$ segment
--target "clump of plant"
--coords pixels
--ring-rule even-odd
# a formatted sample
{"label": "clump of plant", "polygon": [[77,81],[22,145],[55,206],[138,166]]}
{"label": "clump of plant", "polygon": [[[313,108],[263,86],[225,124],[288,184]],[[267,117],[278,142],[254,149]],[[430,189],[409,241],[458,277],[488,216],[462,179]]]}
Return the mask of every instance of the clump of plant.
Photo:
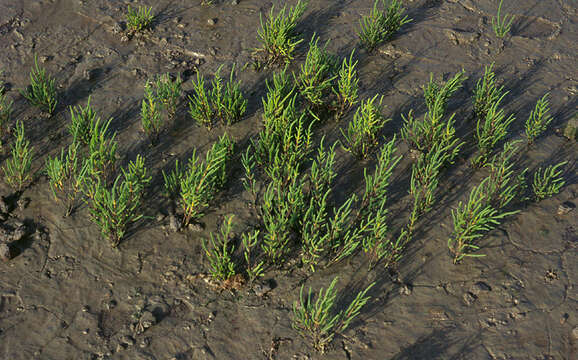
{"label": "clump of plant", "polygon": [[30,142],[25,137],[25,130],[22,122],[18,121],[16,124],[16,137],[11,147],[11,157],[7,159],[3,167],[4,174],[6,183],[19,192],[23,190],[24,186],[30,181],[32,177],[31,170],[33,154],[33,147],[30,146]]}
{"label": "clump of plant", "polygon": [[402,0],[391,0],[388,6],[385,0],[380,1],[383,9],[378,9],[379,0],[376,0],[370,14],[361,18],[360,25],[360,30],[358,35],[362,44],[367,50],[371,52],[380,44],[388,40],[405,24],[409,23],[413,19],[408,19],[408,15],[404,15],[405,10],[402,6]]}
{"label": "clump of plant", "polygon": [[78,198],[82,194],[84,183],[88,175],[88,167],[80,153],[80,144],[74,141],[68,148],[66,152],[62,149],[60,155],[53,158],[49,157],[46,161],[45,170],[49,180],[49,184],[55,199],[64,202],[66,210],[64,216],[69,216],[74,210],[76,206]]}
{"label": "clump of plant", "polygon": [[494,64],[493,63],[488,66],[485,66],[483,77],[477,81],[474,93],[473,105],[473,109],[476,119],[485,119],[487,114],[491,107],[503,97],[504,86],[498,86],[493,69]]}
{"label": "clump of plant", "polygon": [[373,98],[363,101],[349,124],[346,132],[341,130],[345,140],[344,149],[359,158],[367,158],[377,144],[377,137],[380,131],[386,123],[392,119],[385,119],[381,113],[382,109],[383,96],[375,95]]}
{"label": "clump of plant", "polygon": [[173,82],[168,72],[156,78],[154,82],[154,86],[155,96],[167,113],[167,116],[169,120],[173,119],[176,113],[177,105],[182,93],[182,80],[179,74]]}
{"label": "clump of plant", "polygon": [[144,89],[145,93],[145,97],[142,102],[141,109],[141,123],[143,130],[153,145],[157,142],[163,127],[163,120],[161,114],[160,103],[154,93],[151,83],[147,81]]}
{"label": "clump of plant", "polygon": [[326,51],[326,45],[321,48],[318,44],[318,39],[314,34],[309,44],[309,49],[307,53],[305,61],[300,67],[299,75],[295,77],[295,81],[299,89],[300,94],[310,106],[318,107],[322,105],[326,96],[332,85],[332,81],[336,78],[332,75],[335,64],[335,58]]}
{"label": "clump of plant", "polygon": [[348,58],[344,58],[342,62],[341,67],[338,73],[336,84],[333,91],[337,99],[337,109],[336,118],[340,118],[354,105],[358,102],[359,81],[356,68],[358,61],[353,62],[354,49]]}
{"label": "clump of plant", "polygon": [[459,202],[457,209],[452,211],[452,216],[454,227],[454,231],[452,235],[448,240],[448,246],[453,256],[454,264],[466,257],[480,257],[484,254],[472,254],[480,247],[474,243],[479,238],[483,236],[487,232],[495,228],[504,217],[517,213],[519,211],[502,212],[495,208],[491,205],[484,190],[490,178],[485,178],[480,184],[471,191],[469,199],[467,203]]}
{"label": "clump of plant", "polygon": [[229,79],[224,85],[220,74],[221,66],[217,71],[211,83],[211,90],[206,89],[203,77],[202,78],[198,72],[196,80],[193,80],[193,94],[189,98],[189,113],[194,120],[201,126],[211,129],[214,123],[215,118],[219,120],[224,124],[229,125],[239,120],[244,114],[246,110],[247,100],[244,98],[240,89],[240,82],[234,82],[234,65],[231,70]]}
{"label": "clump of plant", "polygon": [[220,234],[214,236],[211,232],[209,242],[203,239],[202,246],[210,266],[210,273],[213,279],[220,281],[226,281],[236,274],[235,268],[235,264],[232,258],[234,251],[234,245],[231,241],[231,235],[233,215],[226,217],[222,224]]}
{"label": "clump of plant", "polygon": [[565,183],[563,176],[563,169],[561,169],[568,161],[564,161],[552,166],[552,165],[545,168],[539,168],[534,174],[532,186],[532,190],[537,202],[552,196],[558,193]]}
{"label": "clump of plant", "polygon": [[431,74],[430,81],[424,88],[424,96],[428,110],[422,120],[415,118],[411,110],[407,116],[402,116],[404,121],[404,125],[401,131],[403,138],[410,143],[412,147],[421,152],[429,152],[436,145],[453,150],[448,161],[452,161],[462,145],[455,136],[455,125],[454,113],[446,119],[444,119],[448,101],[452,94],[456,92],[461,86],[465,79],[464,72],[462,71],[443,84],[439,84],[435,82]]}
{"label": "clump of plant", "polygon": [[265,54],[265,61],[270,64],[282,61],[288,62],[293,59],[293,53],[296,47],[302,40],[298,38],[295,30],[298,22],[306,9],[308,2],[299,0],[295,6],[288,9],[284,6],[275,16],[274,11],[274,7],[271,8],[269,15],[265,22],[260,14],[260,20],[261,28],[258,32],[258,38],[261,43],[262,47],[256,50]]}
{"label": "clump of plant", "polygon": [[20,93],[33,105],[38,107],[46,113],[51,114],[54,112],[57,104],[57,95],[55,81],[46,71],[46,70],[39,67],[36,55],[34,61],[34,67],[30,73],[30,84],[26,90]]}
{"label": "clump of plant", "polygon": [[152,11],[152,7],[138,7],[138,9],[132,9],[129,4],[127,9],[126,20],[128,31],[132,34],[136,33],[141,32],[148,29],[152,26],[153,22],[155,16]]}
{"label": "clump of plant", "polygon": [[330,285],[325,290],[321,288],[315,300],[311,289],[304,295],[304,286],[301,286],[299,300],[293,303],[293,315],[292,326],[296,330],[304,337],[310,337],[313,347],[319,352],[324,353],[325,349],[332,341],[336,334],[341,333],[346,330],[354,319],[359,315],[361,310],[371,298],[366,294],[374,285],[374,283],[370,284],[365,290],[360,291],[354,299],[344,311],[336,312],[337,291],[335,288],[338,278],[334,278]]}
{"label": "clump of plant", "polygon": [[471,163],[475,166],[483,166],[486,162],[488,156],[498,142],[507,136],[509,125],[516,119],[512,113],[510,116],[506,117],[503,109],[498,109],[502,100],[507,93],[504,93],[501,97],[488,108],[485,118],[478,119],[476,127],[476,134],[477,146],[479,150],[479,154],[477,156]]}
{"label": "clump of plant", "polygon": [[514,19],[514,16],[510,16],[507,14],[502,17],[501,15],[501,11],[503,0],[500,0],[496,16],[492,18],[492,27],[497,37],[502,38],[507,34],[508,34],[511,28],[512,23]]}
{"label": "clump of plant", "polygon": [[79,106],[69,108],[71,120],[68,129],[72,137],[73,142],[81,144],[85,146],[89,144],[92,136],[92,131],[98,119],[96,112],[90,107],[90,96],[85,107]]}
{"label": "clump of plant", "polygon": [[209,203],[214,197],[217,191],[223,186],[226,181],[226,168],[227,162],[231,155],[233,150],[233,144],[229,136],[225,134],[212,146],[206,154],[205,161],[201,161],[195,148],[186,168],[181,170],[178,163],[171,174],[162,173],[165,180],[165,191],[171,199],[178,199],[181,205],[183,213],[183,226],[187,226],[192,221],[201,217],[205,208],[208,207]]}
{"label": "clump of plant", "polygon": [[526,169],[517,174],[513,169],[515,164],[514,159],[518,151],[518,142],[507,142],[502,151],[494,156],[489,166],[489,174],[479,185],[472,190],[467,203],[460,202],[456,210],[452,210],[452,217],[454,225],[454,230],[448,241],[448,246],[454,258],[454,264],[468,256],[473,257],[485,256],[478,254],[472,254],[480,248],[475,242],[489,231],[496,227],[503,218],[518,213],[518,210],[510,211],[503,210],[514,202],[520,202],[525,199],[524,194],[526,188],[525,179]]}
{"label": "clump of plant", "polygon": [[535,108],[531,113],[529,117],[526,121],[525,128],[525,133],[529,144],[532,144],[535,140],[538,137],[544,132],[553,119],[549,113],[550,107],[549,109],[548,92],[543,97],[538,100],[535,106]]}
{"label": "clump of plant", "polygon": [[243,233],[242,238],[243,254],[246,264],[245,270],[249,283],[253,283],[255,280],[264,275],[265,263],[263,259],[258,259],[258,251],[259,238],[260,230],[255,230],[248,233]]}
{"label": "clump of plant", "polygon": [[107,121],[103,121],[99,118],[96,118],[90,129],[90,139],[88,145],[88,151],[87,164],[88,164],[91,177],[102,179],[105,183],[111,177],[115,170],[117,158],[116,154],[117,148],[116,133],[109,136],[108,131],[112,118]]}
{"label": "clump of plant", "polygon": [[118,175],[111,187],[107,187],[100,179],[94,179],[87,185],[94,188],[93,193],[90,197],[89,205],[89,209],[91,216],[97,225],[100,227],[103,237],[109,239],[113,247],[117,247],[123,238],[127,230],[129,225],[137,221],[143,217],[141,206],[145,187],[149,183],[151,178],[147,173],[144,163],[144,160],[139,154],[135,161],[129,163],[128,170],[123,170],[121,175]]}

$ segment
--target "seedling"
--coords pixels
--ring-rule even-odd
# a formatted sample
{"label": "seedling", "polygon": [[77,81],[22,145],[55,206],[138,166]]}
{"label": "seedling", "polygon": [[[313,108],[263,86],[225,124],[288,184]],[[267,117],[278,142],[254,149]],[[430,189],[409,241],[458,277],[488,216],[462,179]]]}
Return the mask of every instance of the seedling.
{"label": "seedling", "polygon": [[359,81],[356,68],[358,61],[353,62],[354,49],[348,58],[343,59],[341,67],[338,74],[337,85],[333,90],[333,91],[337,98],[337,111],[336,118],[340,118],[354,105],[358,102]]}
{"label": "seedling", "polygon": [[173,82],[168,73],[158,77],[154,83],[155,96],[167,113],[167,116],[169,120],[173,119],[176,113],[177,105],[182,93],[182,80],[179,74]]}
{"label": "seedling", "polygon": [[146,30],[151,28],[155,16],[152,11],[152,7],[139,7],[136,10],[130,7],[130,4],[127,9],[126,21],[129,33],[133,34],[139,32]]}
{"label": "seedling", "polygon": [[545,168],[539,168],[534,174],[532,188],[536,201],[540,201],[558,193],[565,183],[564,179],[562,175],[563,173],[562,167],[567,164],[567,161],[563,161],[553,166],[551,165]]}
{"label": "seedling", "polygon": [[141,123],[143,130],[148,137],[153,145],[157,142],[163,127],[163,121],[161,115],[160,103],[155,95],[154,95],[151,83],[147,81],[145,85],[145,97],[142,102],[141,109]]}
{"label": "seedling", "polygon": [[485,233],[495,228],[504,217],[517,213],[519,211],[501,212],[492,206],[485,192],[489,178],[485,178],[480,184],[471,191],[468,202],[464,204],[460,201],[456,210],[452,210],[452,216],[454,227],[454,231],[452,235],[448,240],[448,246],[453,256],[453,262],[456,264],[465,257],[480,257],[485,255],[471,253],[478,250],[479,246],[475,244],[476,240],[484,236]]}
{"label": "seedling", "polygon": [[70,111],[71,121],[68,127],[69,132],[71,135],[74,143],[78,143],[85,146],[89,144],[92,135],[92,131],[98,119],[96,112],[90,107],[90,96],[85,107],[80,106],[70,107]]}
{"label": "seedling", "polygon": [[445,113],[449,99],[455,92],[461,88],[463,83],[467,79],[464,69],[454,75],[454,77],[442,84],[440,84],[433,79],[433,72],[430,76],[430,80],[427,86],[423,87],[425,101],[429,112],[436,118],[441,118]]}
{"label": "seedling", "polygon": [[93,195],[90,199],[89,206],[89,210],[92,217],[95,222],[101,229],[102,236],[110,240],[113,247],[117,247],[123,238],[129,225],[139,220],[144,216],[140,210],[144,187],[151,181],[144,166],[144,160],[139,154],[134,162],[130,162],[128,171],[123,171],[122,175],[119,174],[109,189],[100,179],[93,180],[90,185],[94,188]]}
{"label": "seedling", "polygon": [[515,119],[514,115],[506,117],[503,109],[498,109],[501,101],[507,93],[504,93],[498,100],[491,105],[483,119],[478,119],[476,129],[476,136],[479,153],[477,157],[472,162],[473,165],[479,167],[485,164],[488,156],[498,142],[507,136],[508,129],[510,125]]}
{"label": "seedling", "polygon": [[242,234],[242,241],[244,258],[246,263],[246,272],[248,279],[249,283],[253,283],[255,280],[264,275],[264,266],[265,264],[263,260],[256,260],[255,250],[257,250],[257,246],[259,241],[259,236],[260,232],[257,230],[251,232]]}
{"label": "seedling", "polygon": [[484,74],[482,78],[477,81],[474,93],[474,101],[473,108],[476,119],[485,119],[488,112],[492,105],[499,101],[499,100],[503,95],[504,86],[498,86],[493,69],[494,64],[493,63],[485,67]]}
{"label": "seedling", "polygon": [[326,45],[319,48],[318,39],[314,34],[309,44],[309,49],[307,53],[305,61],[300,67],[299,75],[295,77],[295,81],[299,89],[301,95],[309,105],[318,107],[322,105],[327,94],[332,85],[332,81],[336,78],[332,74],[335,67],[335,59],[325,49]]}
{"label": "seedling", "polygon": [[78,197],[82,192],[85,180],[88,174],[88,166],[83,160],[80,154],[80,144],[74,141],[68,148],[66,152],[62,149],[60,155],[53,158],[48,158],[45,166],[45,170],[49,180],[49,184],[54,196],[55,200],[64,202],[65,206],[65,216],[69,216],[74,211]]}
{"label": "seedling", "polygon": [[274,7],[271,8],[268,19],[264,22],[261,14],[260,19],[261,28],[258,32],[258,38],[262,45],[256,52],[264,52],[267,64],[271,64],[282,61],[288,62],[293,59],[293,53],[296,47],[302,40],[298,38],[295,30],[298,22],[306,9],[308,2],[299,0],[296,5],[288,10],[285,5],[275,16],[274,11]]}
{"label": "seedling", "polygon": [[27,91],[21,91],[22,96],[29,100],[31,104],[38,107],[46,113],[51,114],[54,112],[57,102],[57,95],[55,81],[51,76],[47,74],[45,69],[41,69],[38,64],[37,58],[35,55],[34,64],[35,64],[30,74],[30,84],[26,90]]}
{"label": "seedling", "polygon": [[[217,141],[207,153],[205,161],[201,161],[195,150],[188,162],[186,170],[181,174],[175,175],[180,181],[180,199],[184,215],[183,222],[183,226],[186,226],[193,220],[201,217],[203,210],[207,207],[217,191],[224,185],[226,178],[226,164],[233,150],[233,144],[227,133]],[[174,184],[170,183],[164,186],[170,191],[174,191]]]}
{"label": "seedling", "polygon": [[31,169],[33,154],[33,148],[25,137],[25,131],[23,123],[21,121],[17,121],[16,126],[16,137],[14,142],[11,147],[11,157],[7,159],[3,167],[4,176],[7,183],[18,192],[22,191],[24,187],[32,178]]}
{"label": "seedling", "polygon": [[532,144],[535,140],[538,137],[544,132],[553,119],[549,112],[549,103],[548,99],[549,95],[547,92],[544,96],[537,101],[535,108],[531,113],[529,117],[526,121],[525,129],[525,133],[529,144]]}
{"label": "seedling", "polygon": [[224,282],[236,274],[235,265],[232,259],[232,255],[234,251],[234,247],[231,241],[231,235],[233,215],[229,215],[223,222],[220,233],[215,236],[211,233],[209,243],[203,238],[202,246],[210,266],[210,273],[213,279]]}
{"label": "seedling", "polygon": [[379,102],[377,102],[379,95],[375,95],[373,98],[363,101],[355,114],[353,119],[348,126],[347,132],[340,130],[345,140],[344,149],[359,158],[367,158],[377,144],[377,137],[379,132],[387,122],[391,121],[391,119],[385,119],[381,113],[382,109],[383,96],[379,97]]}
{"label": "seedling", "polygon": [[367,16],[363,16],[360,22],[360,30],[358,35],[363,46],[371,53],[379,44],[392,38],[395,33],[405,24],[409,23],[413,19],[408,19],[407,15],[404,16],[405,10],[402,6],[402,0],[391,0],[388,7],[385,0],[381,1],[383,9],[378,8],[379,0],[375,0],[371,13]]}
{"label": "seedling", "polygon": [[106,182],[113,174],[116,164],[117,159],[116,155],[117,145],[115,133],[110,136],[108,134],[108,129],[112,120],[112,118],[105,122],[102,122],[100,118],[97,118],[92,125],[90,132],[90,140],[88,146],[89,151],[88,162],[91,177],[95,178],[97,177]]}
{"label": "seedling", "polygon": [[515,16],[510,16],[507,14],[502,17],[501,15],[501,11],[503,0],[500,0],[496,16],[492,18],[492,26],[496,36],[500,38],[504,38],[506,34],[508,34],[511,28],[512,23]]}
{"label": "seedling", "polygon": [[361,310],[370,299],[367,293],[374,285],[375,283],[370,284],[365,290],[359,292],[355,298],[350,304],[345,311],[336,312],[335,305],[336,307],[337,291],[335,288],[338,278],[334,278],[326,290],[322,289],[319,292],[315,301],[314,300],[311,287],[307,294],[303,294],[304,286],[301,286],[299,300],[293,303],[293,316],[292,325],[302,336],[311,338],[313,347],[319,352],[324,353],[326,348],[331,342],[337,333],[341,333],[347,329],[352,321],[359,315]]}
{"label": "seedling", "polygon": [[189,96],[189,113],[194,120],[201,126],[205,126],[207,129],[211,129],[213,122],[213,111],[209,97],[210,95],[205,87],[204,78],[197,71],[196,81],[192,79],[193,88],[193,92],[192,96]]}

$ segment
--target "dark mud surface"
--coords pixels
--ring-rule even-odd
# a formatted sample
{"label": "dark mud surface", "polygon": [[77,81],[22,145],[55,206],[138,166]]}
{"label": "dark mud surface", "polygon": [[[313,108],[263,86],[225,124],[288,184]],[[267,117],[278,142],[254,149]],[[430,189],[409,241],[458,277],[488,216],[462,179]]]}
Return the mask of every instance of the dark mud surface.
{"label": "dark mud surface", "polygon": [[[62,218],[62,207],[54,202],[43,175],[20,196],[30,202],[11,211],[3,225],[13,230],[24,225],[28,234],[14,244],[15,258],[0,264],[0,359],[8,359],[364,359],[576,359],[578,352],[577,211],[557,215],[560,203],[577,200],[576,145],[557,133],[576,114],[578,86],[578,16],[576,0],[505,1],[504,10],[516,16],[511,34],[503,42],[494,36],[490,20],[495,11],[495,0],[406,1],[411,21],[395,38],[371,55],[357,49],[363,99],[380,92],[387,102],[386,116],[393,118],[383,133],[388,138],[401,128],[401,115],[413,108],[419,116],[424,110],[421,86],[428,81],[430,72],[445,78],[463,68],[470,78],[450,103],[466,138],[471,107],[470,97],[483,66],[495,62],[496,73],[510,93],[506,98],[506,112],[516,114],[513,137],[521,137],[525,120],[539,97],[550,91],[554,123],[523,158],[530,169],[568,159],[567,184],[559,195],[538,203],[531,203],[481,240],[483,258],[469,258],[462,264],[453,266],[445,243],[452,227],[450,211],[484,175],[469,168],[465,160],[443,178],[436,208],[420,224],[419,234],[410,245],[394,276],[382,268],[368,272],[362,256],[310,275],[301,270],[275,270],[265,276],[276,286],[262,297],[250,289],[218,292],[201,278],[207,269],[200,240],[218,227],[224,215],[235,214],[239,230],[254,220],[246,204],[249,198],[239,182],[243,172],[236,167],[226,190],[221,192],[203,220],[205,231],[173,233],[168,230],[167,205],[160,193],[162,182],[161,170],[190,155],[193,145],[205,151],[226,129],[218,128],[210,132],[193,124],[183,100],[176,121],[153,148],[139,130],[139,112],[146,78],[160,73],[212,75],[221,64],[245,64],[251,60],[251,49],[258,46],[256,35],[260,12],[269,12],[272,1],[241,0],[236,6],[229,0],[202,7],[199,0],[141,1],[159,14],[151,35],[124,42],[120,30],[128,1],[80,0],[0,0],[0,69],[16,108],[12,119],[23,120],[36,154],[34,168],[40,171],[48,154],[56,154],[67,141],[68,105],[86,104],[87,97],[103,119],[112,117],[124,163],[142,153],[154,175],[147,201],[147,219],[136,224],[117,250],[103,240],[84,207],[70,218]],[[319,290],[338,274],[343,303],[357,290],[376,280],[370,293],[372,299],[349,329],[335,339],[326,355],[319,355],[291,327],[291,306],[302,283]],[[360,15],[368,13],[373,1],[312,0],[299,28],[307,40],[316,32],[323,41],[331,39],[328,50],[345,57],[357,44],[356,32]],[[44,117],[17,92],[26,86],[35,53],[59,85],[59,105],[53,118]],[[256,72],[248,68],[240,73],[244,93],[249,97],[248,116],[227,130],[242,148],[259,131],[264,80],[272,71]],[[392,228],[399,230],[407,219],[407,189],[411,160],[406,156],[396,171],[391,193]],[[372,168],[373,162],[358,162],[339,148],[337,194],[363,190],[363,167]],[[345,126],[350,117],[315,130],[333,141],[340,137],[339,127]],[[8,199],[14,193],[2,183],[1,194]],[[298,62],[305,56],[305,45],[298,48]],[[407,146],[400,142],[400,151],[407,154]]]}

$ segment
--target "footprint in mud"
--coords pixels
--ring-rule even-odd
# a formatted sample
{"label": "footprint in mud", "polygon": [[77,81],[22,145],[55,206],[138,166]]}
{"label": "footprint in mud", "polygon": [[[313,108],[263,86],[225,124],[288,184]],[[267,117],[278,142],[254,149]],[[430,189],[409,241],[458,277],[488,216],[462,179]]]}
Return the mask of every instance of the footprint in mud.
{"label": "footprint in mud", "polygon": [[550,21],[539,17],[517,16],[512,25],[512,35],[533,39],[552,39],[559,35],[561,28],[559,24]]}

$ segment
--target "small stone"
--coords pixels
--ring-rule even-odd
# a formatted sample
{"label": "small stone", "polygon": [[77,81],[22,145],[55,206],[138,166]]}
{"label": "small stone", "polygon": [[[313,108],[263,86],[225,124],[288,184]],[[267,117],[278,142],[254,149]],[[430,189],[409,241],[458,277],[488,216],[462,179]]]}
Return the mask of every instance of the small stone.
{"label": "small stone", "polygon": [[177,218],[175,214],[170,214],[169,217],[169,227],[172,232],[178,232],[180,229],[180,223]]}
{"label": "small stone", "polygon": [[272,287],[269,281],[265,281],[263,282],[255,283],[252,289],[257,296],[261,297],[263,296],[272,290]]}
{"label": "small stone", "polygon": [[562,325],[566,323],[569,318],[569,314],[568,313],[564,313],[561,318],[560,320],[560,324]]}
{"label": "small stone", "polygon": [[400,288],[399,289],[399,294],[402,295],[408,296],[412,294],[412,286],[408,284],[402,284]]}
{"label": "small stone", "polygon": [[9,245],[5,243],[0,243],[0,259],[4,261],[7,261],[11,259],[11,253]]}
{"label": "small stone", "polygon": [[232,0],[231,4],[234,5],[238,5],[239,3],[239,1],[237,0]]}
{"label": "small stone", "polygon": [[135,340],[132,336],[128,335],[122,335],[120,339],[120,343],[127,346],[132,346],[135,344]]}
{"label": "small stone", "polygon": [[84,305],[86,306],[83,306],[82,311],[84,312],[88,312],[90,311],[90,307],[88,305]]}
{"label": "small stone", "polygon": [[573,118],[568,121],[568,123],[565,128],[563,133],[566,138],[573,141],[578,141],[578,115],[575,115]]}
{"label": "small stone", "polygon": [[578,339],[578,326],[574,327],[574,328],[572,332],[573,337],[575,340]]}
{"label": "small stone", "polygon": [[151,341],[149,337],[146,337],[142,339],[141,340],[139,343],[139,347],[141,348],[145,348],[149,346]]}
{"label": "small stone", "polygon": [[51,57],[46,55],[44,55],[40,57],[40,61],[43,63],[45,63],[51,59]]}
{"label": "small stone", "polygon": [[89,329],[88,328],[84,330],[83,329],[82,334],[86,335],[89,334],[90,330],[91,329]]}
{"label": "small stone", "polygon": [[140,319],[140,323],[145,330],[156,324],[156,319],[153,314],[149,311],[144,311]]}
{"label": "small stone", "polygon": [[471,306],[477,299],[477,296],[470,292],[466,292],[463,297],[464,302],[467,306]]}
{"label": "small stone", "polygon": [[166,217],[163,213],[159,213],[158,215],[157,213],[156,220],[158,222],[159,222],[163,221]]}
{"label": "small stone", "polygon": [[196,232],[200,232],[204,230],[204,226],[202,224],[198,223],[190,223],[188,226],[188,230],[191,231]]}
{"label": "small stone", "polygon": [[209,50],[210,54],[214,56],[217,54],[217,49],[215,47],[211,47]]}
{"label": "small stone", "polygon": [[478,281],[471,287],[470,292],[475,295],[478,295],[480,292],[485,291],[491,291],[492,289],[488,284],[482,281]]}
{"label": "small stone", "polygon": [[30,199],[28,198],[20,198],[17,202],[18,209],[21,211],[22,211],[27,208],[28,204],[30,203]]}
{"label": "small stone", "polygon": [[123,42],[128,42],[130,40],[128,36],[126,35],[122,35],[120,41]]}
{"label": "small stone", "polygon": [[213,26],[217,23],[217,19],[215,18],[211,18],[207,20],[208,24],[212,26]]}
{"label": "small stone", "polygon": [[557,214],[560,215],[564,215],[570,212],[576,208],[576,205],[573,203],[569,201],[566,201],[558,206]]}

